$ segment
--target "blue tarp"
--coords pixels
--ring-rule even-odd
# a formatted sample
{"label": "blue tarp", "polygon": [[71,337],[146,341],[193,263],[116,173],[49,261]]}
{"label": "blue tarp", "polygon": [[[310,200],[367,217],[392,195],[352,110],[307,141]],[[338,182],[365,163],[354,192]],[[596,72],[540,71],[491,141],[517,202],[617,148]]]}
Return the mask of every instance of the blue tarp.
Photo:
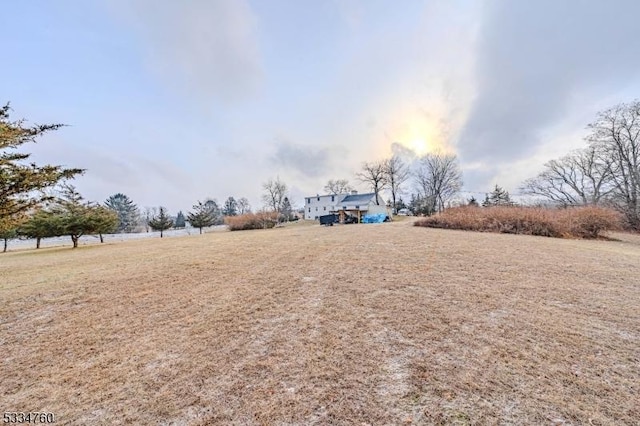
{"label": "blue tarp", "polygon": [[362,219],[362,223],[383,223],[388,215],[382,214],[375,214],[373,215],[365,215]]}

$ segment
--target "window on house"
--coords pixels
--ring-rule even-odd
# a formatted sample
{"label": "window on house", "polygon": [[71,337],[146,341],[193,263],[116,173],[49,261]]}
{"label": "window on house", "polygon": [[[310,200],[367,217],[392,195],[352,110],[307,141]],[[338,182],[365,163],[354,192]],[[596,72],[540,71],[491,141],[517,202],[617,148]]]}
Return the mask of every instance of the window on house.
{"label": "window on house", "polygon": [[361,207],[358,205],[356,205],[355,208],[358,209]]}
{"label": "window on house", "polygon": [[315,210],[318,211],[318,207],[316,207]]}
{"label": "window on house", "polygon": [[323,207],[323,210],[326,211],[326,207]]}
{"label": "window on house", "polygon": [[309,206],[309,214],[311,212],[311,208]]}
{"label": "window on house", "polygon": [[307,198],[306,200],[307,204],[310,204],[311,202],[310,198]]}
{"label": "window on house", "polygon": [[335,200],[335,196],[332,195],[331,197],[331,201],[334,202]]}
{"label": "window on house", "polygon": [[317,200],[318,201],[320,201],[320,197],[318,195]]}

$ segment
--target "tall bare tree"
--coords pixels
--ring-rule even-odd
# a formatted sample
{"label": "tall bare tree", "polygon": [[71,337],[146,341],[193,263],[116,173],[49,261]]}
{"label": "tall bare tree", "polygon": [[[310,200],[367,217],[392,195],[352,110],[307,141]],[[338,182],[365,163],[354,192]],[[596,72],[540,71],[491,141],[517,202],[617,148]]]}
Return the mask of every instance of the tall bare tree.
{"label": "tall bare tree", "polygon": [[380,192],[388,183],[386,169],[386,161],[378,161],[370,163],[367,162],[363,163],[361,172],[356,173],[356,177],[362,182],[368,184],[372,190],[376,195],[376,204],[380,205]]}
{"label": "tall bare tree", "polygon": [[398,156],[394,155],[385,162],[385,169],[388,186],[391,192],[393,207],[393,213],[397,213],[397,198],[400,192],[402,186],[410,176],[410,172],[406,163]]}
{"label": "tall bare tree", "polygon": [[457,157],[453,155],[441,153],[430,153],[419,158],[420,166],[415,175],[416,182],[424,198],[430,200],[431,206],[429,206],[431,211],[443,211],[446,202],[450,200],[462,187],[462,174],[458,164]]}
{"label": "tall bare tree", "polygon": [[614,202],[623,212],[632,228],[640,230],[640,100],[629,103],[623,103],[599,113],[595,122],[591,123],[588,127],[592,132],[588,139],[593,147],[603,150],[611,168],[611,184],[613,188],[611,195]]}
{"label": "tall bare tree", "polygon": [[598,205],[615,189],[610,183],[613,176],[610,162],[602,149],[593,145],[583,149],[577,150],[557,160],[552,160],[545,164],[545,169],[537,177],[526,180],[520,189],[525,193],[544,197],[551,201],[565,206],[574,205]]}
{"label": "tall bare tree", "polygon": [[270,178],[267,182],[263,184],[263,188],[265,192],[262,197],[264,203],[267,208],[273,211],[277,212],[281,212],[283,205],[284,200],[287,196],[288,188],[286,184],[279,179],[277,176],[275,180]]}
{"label": "tall bare tree", "polygon": [[243,197],[237,201],[238,214],[242,215],[243,214],[250,213],[251,211],[251,207],[249,202],[247,198]]}
{"label": "tall bare tree", "polygon": [[327,183],[324,188],[325,192],[328,194],[344,194],[349,193],[354,189],[349,183],[347,179],[334,179],[336,180],[330,179]]}
{"label": "tall bare tree", "polygon": [[147,232],[148,233],[150,229],[149,222],[157,213],[157,208],[155,207],[145,207],[144,206],[142,215],[139,218],[139,224],[144,226],[145,228],[145,232]]}

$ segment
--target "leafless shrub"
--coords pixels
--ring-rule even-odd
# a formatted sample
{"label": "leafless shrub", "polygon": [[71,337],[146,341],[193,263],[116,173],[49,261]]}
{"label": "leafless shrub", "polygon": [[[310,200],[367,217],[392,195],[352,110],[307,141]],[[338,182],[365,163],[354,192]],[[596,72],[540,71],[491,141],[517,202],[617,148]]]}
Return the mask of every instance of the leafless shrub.
{"label": "leafless shrub", "polygon": [[275,227],[278,221],[278,213],[274,212],[261,212],[257,213],[250,213],[242,215],[225,217],[225,222],[231,231],[261,229],[267,229]]}
{"label": "leafless shrub", "polygon": [[463,206],[445,210],[439,214],[417,221],[414,225],[437,228],[532,235],[562,238],[598,238],[603,231],[620,229],[621,224],[621,216],[613,210],[600,207],[580,207],[565,209],[547,209],[536,207],[502,207],[482,208]]}

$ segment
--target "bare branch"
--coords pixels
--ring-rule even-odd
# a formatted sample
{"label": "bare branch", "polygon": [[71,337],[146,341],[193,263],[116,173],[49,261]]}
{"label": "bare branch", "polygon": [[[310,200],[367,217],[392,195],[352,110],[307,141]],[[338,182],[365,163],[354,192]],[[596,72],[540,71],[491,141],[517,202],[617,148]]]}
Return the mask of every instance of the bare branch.
{"label": "bare branch", "polygon": [[432,211],[443,211],[445,202],[450,200],[462,187],[462,175],[455,155],[451,155],[439,153],[428,154],[420,158],[420,167],[415,176],[416,181],[422,196],[430,200]]}
{"label": "bare branch", "polygon": [[387,186],[388,183],[386,169],[386,165],[384,161],[368,163],[363,163],[361,172],[356,173],[356,177],[362,182],[368,184],[372,190],[376,195],[376,202],[379,206],[379,194],[382,189]]}

